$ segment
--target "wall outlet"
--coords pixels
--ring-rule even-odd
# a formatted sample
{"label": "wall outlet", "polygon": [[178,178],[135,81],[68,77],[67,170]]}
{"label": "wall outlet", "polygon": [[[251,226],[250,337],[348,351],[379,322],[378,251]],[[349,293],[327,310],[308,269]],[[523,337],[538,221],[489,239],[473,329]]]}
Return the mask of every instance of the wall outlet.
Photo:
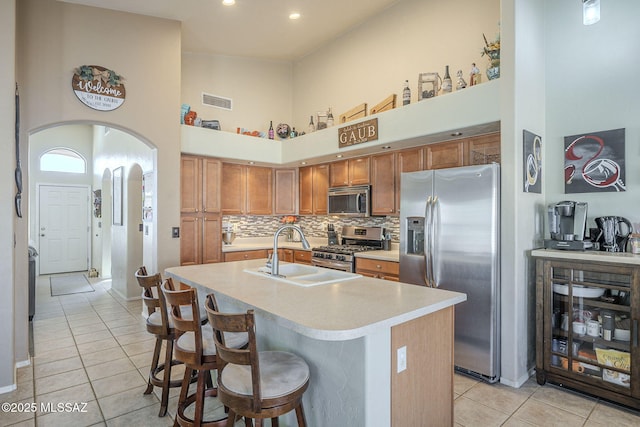
{"label": "wall outlet", "polygon": [[172,227],[172,237],[175,238],[179,238],[180,236],[180,232],[179,227]]}
{"label": "wall outlet", "polygon": [[397,373],[399,373],[407,369],[407,359],[406,346],[404,346],[397,349]]}

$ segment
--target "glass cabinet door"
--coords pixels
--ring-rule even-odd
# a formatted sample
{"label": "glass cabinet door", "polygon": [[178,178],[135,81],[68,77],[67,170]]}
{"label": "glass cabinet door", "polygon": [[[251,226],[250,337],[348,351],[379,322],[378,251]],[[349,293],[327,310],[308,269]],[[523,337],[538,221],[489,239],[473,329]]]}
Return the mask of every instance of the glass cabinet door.
{"label": "glass cabinet door", "polygon": [[551,356],[548,360],[550,370],[560,370],[568,374],[578,376],[582,380],[620,391],[629,390],[631,385],[632,360],[631,355],[632,333],[636,333],[637,325],[632,324],[632,289],[633,277],[632,270],[624,268],[601,270],[597,267],[581,269],[556,265],[550,269],[551,279]]}

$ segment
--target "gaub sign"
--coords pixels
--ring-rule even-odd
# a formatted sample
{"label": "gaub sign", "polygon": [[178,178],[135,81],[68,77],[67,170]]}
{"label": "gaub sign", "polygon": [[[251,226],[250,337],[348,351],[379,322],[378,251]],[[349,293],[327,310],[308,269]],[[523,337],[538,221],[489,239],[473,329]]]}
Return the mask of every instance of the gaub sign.
{"label": "gaub sign", "polygon": [[343,127],[338,129],[339,148],[343,148],[349,146],[376,140],[378,139],[378,118],[372,119],[355,124]]}

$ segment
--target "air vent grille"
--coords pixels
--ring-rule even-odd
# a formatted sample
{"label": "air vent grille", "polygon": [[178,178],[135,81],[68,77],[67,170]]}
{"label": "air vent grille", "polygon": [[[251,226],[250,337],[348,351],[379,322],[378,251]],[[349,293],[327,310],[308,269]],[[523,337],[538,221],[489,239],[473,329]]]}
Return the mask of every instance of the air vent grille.
{"label": "air vent grille", "polygon": [[232,110],[232,99],[210,94],[202,93],[202,103],[205,105],[212,106],[218,108],[224,109],[230,111]]}

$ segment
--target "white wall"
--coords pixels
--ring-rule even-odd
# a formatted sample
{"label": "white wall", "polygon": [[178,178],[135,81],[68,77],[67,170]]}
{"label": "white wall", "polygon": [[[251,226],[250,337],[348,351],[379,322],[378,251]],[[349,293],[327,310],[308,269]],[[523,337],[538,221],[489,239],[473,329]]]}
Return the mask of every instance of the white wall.
{"label": "white wall", "polygon": [[[204,120],[219,119],[223,131],[235,132],[238,127],[253,131],[268,131],[269,121],[273,121],[275,127],[279,122],[292,123],[292,63],[283,61],[273,61],[239,57],[190,53],[182,53],[182,71],[181,92],[182,102],[189,105]],[[232,111],[201,104],[202,92],[232,99]]]}
{"label": "white wall", "polygon": [[16,80],[15,67],[16,45],[15,0],[0,0],[0,58],[0,73],[3,77],[0,81],[0,146],[4,155],[0,156],[0,186],[4,189],[0,194],[0,217],[5,225],[0,228],[0,275],[3,279],[0,283],[0,338],[3,344],[0,349],[0,394],[15,389],[15,363],[28,360],[28,341],[24,339],[15,340],[16,328],[25,332],[28,320],[28,306],[26,306],[28,295],[27,277],[23,271],[21,282],[16,280],[15,270],[28,268],[28,260],[25,244],[20,246],[26,251],[17,252],[14,248],[14,234],[17,221],[23,221],[16,218],[14,208],[15,182],[14,178],[15,162],[15,84]]}
{"label": "white wall", "polygon": [[[448,64],[455,87],[457,69],[463,70],[464,79],[468,82],[471,63],[475,62],[483,72],[488,62],[481,54],[484,44],[482,34],[492,41],[499,32],[500,0],[479,1],[475,0],[403,0],[394,4],[382,13],[315,52],[294,63],[293,104],[293,124],[305,130],[310,116],[331,107],[335,120],[341,114],[362,103],[367,103],[370,108],[395,92],[399,97],[398,102],[402,106],[401,95],[405,80],[409,80],[412,91],[412,102],[417,102],[417,82],[419,73],[436,72],[442,77]],[[485,74],[482,81],[487,81]]]}
{"label": "white wall", "polygon": [[[640,211],[637,206],[640,193],[640,176],[637,172],[640,150],[640,89],[637,72],[640,68],[640,25],[636,22],[640,12],[640,2],[633,0],[601,1],[601,21],[591,26],[583,26],[580,6],[570,2],[547,1],[546,3],[545,26],[546,39],[545,48],[547,57],[546,78],[547,101],[545,106],[547,130],[545,145],[545,183],[548,203],[554,203],[565,199],[588,202],[589,227],[595,227],[594,217],[605,215],[616,215],[623,216],[636,223],[640,223]],[[564,194],[564,137],[577,134],[626,127],[626,192],[607,192],[572,194]]]}

